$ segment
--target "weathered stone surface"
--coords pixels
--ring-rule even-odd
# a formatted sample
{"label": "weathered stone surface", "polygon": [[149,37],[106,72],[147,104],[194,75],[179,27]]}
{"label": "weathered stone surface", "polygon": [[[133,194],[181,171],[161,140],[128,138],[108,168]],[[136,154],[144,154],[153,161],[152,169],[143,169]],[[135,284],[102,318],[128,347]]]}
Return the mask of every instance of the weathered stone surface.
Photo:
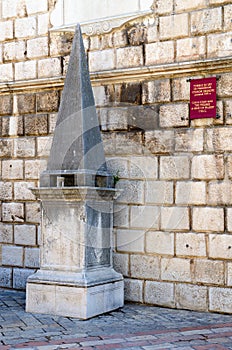
{"label": "weathered stone surface", "polygon": [[14,238],[15,244],[22,245],[26,245],[32,246],[36,244],[36,226],[32,225],[15,225],[14,231]]}
{"label": "weathered stone surface", "polygon": [[48,58],[44,59],[40,59],[38,62],[38,77],[41,78],[46,78],[60,76],[61,74],[61,63],[60,58]]}
{"label": "weathered stone surface", "polygon": [[176,130],[175,133],[175,151],[180,152],[201,152],[203,151],[204,141],[204,130],[202,129],[190,129],[186,130]]}
{"label": "weathered stone surface", "polygon": [[52,137],[50,136],[41,136],[36,138],[37,148],[37,156],[40,157],[47,157],[49,156],[52,142]]}
{"label": "weathered stone surface", "polygon": [[119,190],[122,190],[120,195],[117,200],[118,203],[143,204],[144,202],[144,185],[145,187],[144,181],[136,180],[120,180],[117,184],[116,188]]}
{"label": "weathered stone surface", "polygon": [[231,111],[232,105],[232,101],[230,100],[225,100],[224,104],[225,110],[225,121],[227,125],[231,125],[232,123],[232,115]]}
{"label": "weathered stone surface", "polygon": [[48,118],[47,114],[43,114],[39,115],[33,115],[25,116],[24,119],[25,136],[32,135],[46,135],[48,132]]}
{"label": "weathered stone surface", "polygon": [[13,269],[9,268],[0,267],[0,286],[6,288],[11,288],[12,286],[12,270]]}
{"label": "weathered stone surface", "polygon": [[0,199],[1,201],[6,200],[11,200],[12,198],[12,191],[13,187],[11,182],[4,181],[0,181]]}
{"label": "weathered stone surface", "polygon": [[8,243],[12,244],[13,242],[13,226],[9,224],[1,223],[0,224],[0,243]]}
{"label": "weathered stone surface", "polygon": [[187,100],[187,102],[190,98],[190,90],[189,83],[186,78],[175,78],[177,79],[173,79],[172,83],[173,99],[175,101],[183,100]]}
{"label": "weathered stone surface", "polygon": [[212,152],[225,151],[232,151],[232,140],[231,142],[232,134],[232,128],[220,127],[214,130],[210,129],[209,128],[206,132],[206,151]]}
{"label": "weathered stone surface", "polygon": [[136,46],[140,45],[146,42],[147,40],[147,27],[142,25],[136,24],[126,28],[126,29],[129,45]]}
{"label": "weathered stone surface", "polygon": [[172,281],[187,282],[191,282],[192,278],[191,269],[191,263],[189,259],[173,258],[162,258],[161,261],[161,280]]}
{"label": "weathered stone surface", "polygon": [[232,259],[232,242],[231,235],[229,234],[210,234],[209,237],[209,257],[213,258],[226,259]]}
{"label": "weathered stone surface", "polygon": [[5,62],[13,60],[23,60],[25,56],[25,50],[26,50],[24,41],[20,41],[16,42],[4,43],[3,55],[4,59]]}
{"label": "weathered stone surface", "polygon": [[101,129],[104,131],[119,131],[128,130],[128,109],[126,108],[115,108],[113,109],[108,109],[100,110]]}
{"label": "weathered stone surface", "polygon": [[163,205],[166,204],[172,204],[173,202],[173,182],[171,181],[166,181],[168,182],[162,181],[147,181],[146,183],[145,202],[147,203]]}
{"label": "weathered stone surface", "polygon": [[231,20],[232,12],[232,5],[227,5],[225,6],[224,7],[224,25],[226,30],[232,30],[232,24]]}
{"label": "weathered stone surface", "polygon": [[38,181],[40,173],[46,169],[47,161],[42,159],[38,159],[36,160],[25,160],[25,178],[28,179],[37,179]]}
{"label": "weathered stone surface", "polygon": [[176,233],[176,255],[178,256],[187,257],[192,256],[205,257],[206,255],[206,239],[205,234],[197,233],[189,233],[191,232],[186,233],[182,232],[184,233]]}
{"label": "weathered stone surface", "polygon": [[115,270],[120,273],[124,275],[122,276],[128,276],[129,272],[129,256],[128,254],[124,254],[114,253],[113,256],[113,265]]}
{"label": "weathered stone surface", "polygon": [[174,131],[170,130],[161,131],[159,130],[156,130],[152,131],[147,131],[145,134],[145,145],[148,150],[152,153],[157,154],[163,154],[172,152],[174,149]]}
{"label": "weathered stone surface", "polygon": [[2,138],[1,140],[0,138],[0,157],[3,158],[9,158],[13,157],[13,140],[11,139],[6,139]]}
{"label": "weathered stone surface", "polygon": [[40,212],[40,203],[36,202],[37,203],[26,203],[25,213],[26,215],[26,221],[30,223],[32,222],[34,223],[38,223],[39,225],[41,217]]}
{"label": "weathered stone surface", "polygon": [[227,284],[228,286],[232,286],[232,263],[230,262],[228,263],[227,264],[227,271],[226,276]]}
{"label": "weathered stone surface", "polygon": [[154,43],[146,44],[145,48],[146,50],[146,60],[145,64],[148,65],[152,65],[172,62],[174,59],[174,45],[173,41],[166,41],[162,42],[158,42]]}
{"label": "weathered stone surface", "polygon": [[13,21],[9,20],[5,21],[1,21],[0,24],[0,41],[4,41],[8,39],[13,39]]}
{"label": "weathered stone surface", "polygon": [[133,130],[137,131],[138,130],[147,131],[156,129],[158,126],[158,106],[154,105],[147,105],[143,106],[139,106],[129,107],[128,110],[128,124],[129,130]]}
{"label": "weathered stone surface", "polygon": [[166,0],[165,2],[161,0],[158,0],[155,2],[154,9],[156,13],[161,15],[164,14],[172,12],[173,8],[173,0]]}
{"label": "weathered stone surface", "polygon": [[2,265],[13,266],[23,266],[23,248],[21,247],[10,245],[3,245],[2,248]]}
{"label": "weathered stone surface", "polygon": [[114,217],[113,215],[114,220],[113,222],[115,227],[129,227],[129,209],[127,205],[126,204],[122,205],[118,204],[115,204],[114,207]]}
{"label": "weathered stone surface", "polygon": [[120,101],[124,103],[137,104],[141,104],[141,96],[142,88],[140,83],[123,83],[121,88],[121,92]]}
{"label": "weathered stone surface", "polygon": [[147,31],[147,42],[149,43],[156,42],[158,38],[158,21],[157,21],[152,25],[148,26]]}
{"label": "weathered stone surface", "polygon": [[62,56],[70,54],[73,38],[73,33],[65,33],[51,32],[50,35],[50,52],[52,56]]}
{"label": "weathered stone surface", "polygon": [[216,261],[201,259],[196,259],[194,264],[195,274],[195,278],[196,282],[200,283],[213,284],[223,285],[225,280],[225,274],[224,263],[221,261]]}
{"label": "weathered stone surface", "polygon": [[176,204],[185,205],[193,205],[206,204],[206,183],[204,182],[194,182],[190,181],[186,182],[182,181],[178,181],[176,184],[176,189],[175,200]]}
{"label": "weathered stone surface", "polygon": [[49,135],[51,132],[53,135],[55,127],[57,119],[57,113],[52,113],[48,115],[48,131]]}
{"label": "weathered stone surface", "polygon": [[145,286],[145,294],[144,299],[146,303],[163,306],[166,307],[173,307],[175,306],[174,287],[174,283],[158,282],[146,281]]}
{"label": "weathered stone surface", "polygon": [[158,175],[158,161],[157,157],[153,156],[143,156],[139,157],[130,157],[129,160],[129,164],[130,176],[131,178],[150,179],[157,179]]}
{"label": "weathered stone surface", "polygon": [[11,115],[13,110],[13,100],[11,95],[1,95],[0,98],[0,115]]}
{"label": "weathered stone surface", "polygon": [[204,207],[200,207],[198,208],[193,208],[192,217],[192,224],[193,230],[200,232],[208,232],[213,231],[220,232],[224,231],[224,212],[222,208]]}
{"label": "weathered stone surface", "polygon": [[12,63],[8,63],[4,64],[1,64],[0,67],[0,80],[3,82],[8,82],[13,80],[13,76],[14,76],[13,72],[13,68]]}
{"label": "weathered stone surface", "polygon": [[115,153],[118,154],[123,155],[121,154],[128,155],[141,155],[143,151],[143,134],[140,132],[117,132],[115,136],[115,144],[116,150],[115,148]]}
{"label": "weathered stone surface", "polygon": [[24,207],[23,203],[16,203],[12,202],[14,203],[2,203],[2,217],[3,221],[10,222],[23,222],[24,220]]}
{"label": "weathered stone surface", "polygon": [[219,97],[224,97],[224,98],[228,96],[228,97],[231,96],[232,80],[232,74],[230,73],[226,73],[222,75],[218,82],[217,87],[217,93]]}
{"label": "weathered stone surface", "polygon": [[49,25],[49,14],[47,13],[42,14],[38,15],[38,35],[42,35],[47,34],[48,29]]}
{"label": "weathered stone surface", "polygon": [[36,94],[37,102],[37,112],[51,112],[56,111],[58,110],[59,102],[59,91],[46,91],[48,92],[40,93]]}
{"label": "weathered stone surface", "polygon": [[132,254],[134,255],[130,255],[130,272],[132,277],[134,278],[138,278],[147,279],[145,278],[152,279],[158,279],[160,274],[159,258],[157,257],[142,255],[136,255]]}
{"label": "weathered stone surface", "polygon": [[149,206],[145,205],[147,206],[131,206],[130,209],[130,226],[136,228],[148,228],[159,229],[159,226],[160,212],[159,208],[154,206]]}
{"label": "weathered stone surface", "polygon": [[124,280],[125,286],[125,300],[128,301],[139,302],[143,302],[143,281],[134,279],[126,279]]}
{"label": "weathered stone surface", "polygon": [[36,61],[34,60],[30,61],[20,62],[15,63],[15,79],[18,80],[24,80],[35,79],[37,74],[36,71]]}
{"label": "weathered stone surface", "polygon": [[173,127],[188,126],[189,122],[188,120],[189,116],[189,108],[187,104],[168,104],[166,105],[161,105],[159,114],[160,126],[165,128],[166,127]]}
{"label": "weathered stone surface", "polygon": [[40,249],[38,248],[25,248],[25,266],[31,268],[39,268],[40,264],[39,258],[40,254]]}
{"label": "weathered stone surface", "polygon": [[177,61],[187,61],[191,60],[204,59],[206,54],[206,50],[205,48],[206,44],[204,35],[199,37],[187,38],[177,40]]}
{"label": "weathered stone surface", "polygon": [[228,231],[230,231],[231,233],[232,229],[232,208],[228,208],[227,211],[227,217],[226,215],[227,221],[227,227]]}
{"label": "weathered stone surface", "polygon": [[224,175],[224,171],[223,156],[221,155],[213,155],[209,154],[211,155],[198,155],[193,157],[192,162],[192,175],[194,179],[204,180],[217,179],[223,179]]}
{"label": "weathered stone surface", "polygon": [[[88,289],[86,288],[79,288],[71,286],[61,286],[41,284],[27,284],[27,292],[29,297],[27,299],[26,310],[29,312],[41,313],[41,309],[46,311],[47,314],[55,315],[72,315],[69,317],[75,317],[85,319],[95,316],[101,313],[105,313],[111,311],[111,305],[119,305],[123,306],[122,294],[118,294],[122,287],[122,281],[106,284],[103,290],[101,285],[93,286]],[[88,304],[88,309],[84,306]],[[38,300],[36,304],[35,300]]]}
{"label": "weathered stone surface", "polygon": [[16,157],[23,158],[30,157],[34,157],[35,155],[36,150],[35,149],[35,139],[33,138],[16,138],[18,139],[14,139],[14,156]]}
{"label": "weathered stone surface", "polygon": [[171,95],[170,84],[170,80],[168,79],[165,79],[161,80],[157,80],[146,82],[143,85],[143,99],[142,97],[143,104],[170,101]]}
{"label": "weathered stone surface", "polygon": [[162,207],[161,210],[161,229],[166,230],[176,231],[183,230],[189,230],[190,226],[189,210],[185,207]]}
{"label": "weathered stone surface", "polygon": [[48,7],[47,9],[48,4],[47,0],[40,0],[39,3],[35,0],[31,0],[26,2],[26,7],[28,15],[35,14],[33,13],[38,13],[47,11]]}
{"label": "weathered stone surface", "polygon": [[196,9],[200,9],[206,7],[207,3],[207,1],[205,0],[194,0],[194,2],[190,0],[175,0],[175,9],[177,12],[180,11],[184,11]]}
{"label": "weathered stone surface", "polygon": [[10,160],[3,160],[2,163],[2,178],[3,180],[8,179],[23,179],[23,161],[21,160],[17,160],[14,159]]}
{"label": "weathered stone surface", "polygon": [[18,38],[22,38],[30,36],[35,36],[36,34],[36,17],[32,16],[31,17],[21,18],[17,18],[15,21],[15,37]]}
{"label": "weathered stone surface", "polygon": [[15,182],[14,185],[14,198],[17,200],[34,200],[35,198],[35,197],[31,191],[30,189],[35,187],[35,182]]}
{"label": "weathered stone surface", "polygon": [[160,39],[164,40],[165,39],[169,39],[183,37],[187,37],[188,35],[188,16],[187,12],[182,14],[178,14],[176,15],[174,14],[170,16],[166,16],[160,17]]}
{"label": "weathered stone surface", "polygon": [[221,34],[212,34],[208,35],[207,45],[208,55],[209,58],[216,57],[225,57],[229,56],[231,51],[231,47],[230,34],[228,33],[223,33]]}
{"label": "weathered stone surface", "polygon": [[29,269],[25,269],[14,268],[13,271],[13,288],[23,290],[25,290],[26,286],[27,280],[28,277],[35,272],[35,270]]}
{"label": "weathered stone surface", "polygon": [[19,114],[23,114],[34,113],[36,112],[36,107],[35,94],[20,94],[18,95],[17,96],[17,109]]}
{"label": "weathered stone surface", "polygon": [[167,180],[180,179],[188,179],[190,175],[190,167],[189,158],[186,156],[162,156],[160,160],[160,178],[163,179]]}
{"label": "weathered stone surface", "polygon": [[22,136],[24,133],[23,120],[23,116],[13,116],[11,117],[2,117],[2,136]]}
{"label": "weathered stone surface", "polygon": [[214,287],[210,287],[209,290],[209,310],[215,312],[231,313],[232,311],[231,303],[228,303],[228,301],[232,296],[232,292],[231,288],[224,288]]}
{"label": "weathered stone surface", "polygon": [[117,232],[117,236],[116,240],[117,244],[117,251],[122,252],[139,252],[143,253],[144,251],[144,231],[142,230],[132,230],[118,229]]}
{"label": "weathered stone surface", "polygon": [[218,7],[218,8],[209,9],[200,11],[196,11],[191,14],[191,32],[195,35],[203,34],[205,33],[218,31],[222,29],[222,8]]}
{"label": "weathered stone surface", "polygon": [[140,46],[132,46],[134,47],[118,48],[116,51],[116,68],[125,68],[142,66],[143,64],[143,56],[142,47]]}
{"label": "weathered stone surface", "polygon": [[169,255],[173,256],[174,254],[174,234],[172,233],[159,231],[153,232],[155,231],[147,231],[149,232],[146,232],[145,240],[146,248],[145,248],[147,253],[157,254],[162,256],[165,255]]}
{"label": "weathered stone surface", "polygon": [[115,56],[114,49],[106,49],[108,50],[97,51],[93,51],[89,53],[89,66],[90,72],[105,70],[110,70],[115,68]]}
{"label": "weathered stone surface", "polygon": [[175,292],[176,304],[177,308],[184,309],[188,309],[200,311],[207,311],[208,307],[207,302],[207,287],[197,286],[185,284],[178,284],[177,283]]}
{"label": "weathered stone surface", "polygon": [[208,203],[211,205],[232,205],[232,185],[230,181],[216,182],[218,181],[210,181],[208,187]]}

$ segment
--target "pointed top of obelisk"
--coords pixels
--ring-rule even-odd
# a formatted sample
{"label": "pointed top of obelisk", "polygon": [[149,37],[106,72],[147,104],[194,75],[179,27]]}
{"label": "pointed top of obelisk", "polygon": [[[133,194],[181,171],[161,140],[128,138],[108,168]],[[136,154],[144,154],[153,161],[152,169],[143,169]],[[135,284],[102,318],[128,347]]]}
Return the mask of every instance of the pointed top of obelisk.
{"label": "pointed top of obelisk", "polygon": [[[51,149],[47,167],[46,174],[82,174],[82,178],[87,174],[95,174],[101,172],[105,173],[106,169],[104,153],[99,126],[90,79],[83,41],[81,32],[80,25],[77,25],[72,47],[62,98],[59,110]],[[83,179],[82,183],[89,183]]]}
{"label": "pointed top of obelisk", "polygon": [[89,107],[95,105],[89,74],[88,66],[84,47],[80,25],[78,23],[76,29],[69,61],[65,82],[62,99],[58,115],[57,125],[58,124],[68,117],[71,114]]}

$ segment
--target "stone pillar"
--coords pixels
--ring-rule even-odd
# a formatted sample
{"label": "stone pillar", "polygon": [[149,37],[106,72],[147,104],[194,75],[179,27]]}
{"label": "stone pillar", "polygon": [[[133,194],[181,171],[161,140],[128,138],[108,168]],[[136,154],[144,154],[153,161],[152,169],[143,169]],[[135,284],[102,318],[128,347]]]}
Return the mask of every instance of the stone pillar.
{"label": "stone pillar", "polygon": [[107,170],[98,122],[81,33],[78,25],[75,35],[66,79],[49,159],[46,171],[41,174],[39,188],[33,189],[33,193],[41,200],[42,211],[41,234],[41,267],[36,273],[28,278],[26,298],[26,310],[30,312],[52,314],[86,319],[96,315],[116,309],[123,306],[124,300],[122,275],[114,271],[112,264],[112,253],[113,201],[118,192],[113,188],[113,179]]}

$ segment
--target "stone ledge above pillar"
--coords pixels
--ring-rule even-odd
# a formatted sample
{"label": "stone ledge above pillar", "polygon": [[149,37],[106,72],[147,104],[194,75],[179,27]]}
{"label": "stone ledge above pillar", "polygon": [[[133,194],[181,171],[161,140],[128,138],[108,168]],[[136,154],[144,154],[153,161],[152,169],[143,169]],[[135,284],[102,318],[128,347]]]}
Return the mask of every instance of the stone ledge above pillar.
{"label": "stone ledge above pillar", "polygon": [[110,32],[114,29],[120,27],[127,22],[143,16],[145,16],[153,13],[152,9],[153,0],[126,0],[128,1],[118,0],[116,3],[111,0],[95,0],[94,2],[91,0],[86,0],[85,2],[78,0],[58,0],[55,8],[51,15],[51,22],[53,26],[52,31],[68,31],[75,32],[76,22],[81,23],[82,33],[88,35],[98,35]]}

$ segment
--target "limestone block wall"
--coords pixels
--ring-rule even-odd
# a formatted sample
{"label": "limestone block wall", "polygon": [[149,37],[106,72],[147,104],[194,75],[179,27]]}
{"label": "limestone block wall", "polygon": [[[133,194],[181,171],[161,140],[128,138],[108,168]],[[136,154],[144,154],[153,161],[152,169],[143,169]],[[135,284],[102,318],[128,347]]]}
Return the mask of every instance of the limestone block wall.
{"label": "limestone block wall", "polygon": [[[153,14],[133,21],[110,33],[84,38],[109,169],[120,178],[116,186],[123,191],[116,204],[114,220],[115,268],[125,276],[125,300],[178,308],[231,313],[232,279],[232,204],[231,192],[232,164],[232,55],[232,1],[218,0],[175,0],[163,1],[155,0]],[[28,188],[38,185],[38,175],[45,167],[69,56],[73,33],[59,33],[48,31],[50,24],[49,20],[56,1],[17,0],[13,4],[8,0],[2,0],[0,28],[0,61],[1,171],[0,190],[1,212],[0,235],[1,251],[0,286],[11,288],[24,288],[26,279],[39,265],[39,205]],[[217,119],[189,120],[189,78],[217,76]]]}

